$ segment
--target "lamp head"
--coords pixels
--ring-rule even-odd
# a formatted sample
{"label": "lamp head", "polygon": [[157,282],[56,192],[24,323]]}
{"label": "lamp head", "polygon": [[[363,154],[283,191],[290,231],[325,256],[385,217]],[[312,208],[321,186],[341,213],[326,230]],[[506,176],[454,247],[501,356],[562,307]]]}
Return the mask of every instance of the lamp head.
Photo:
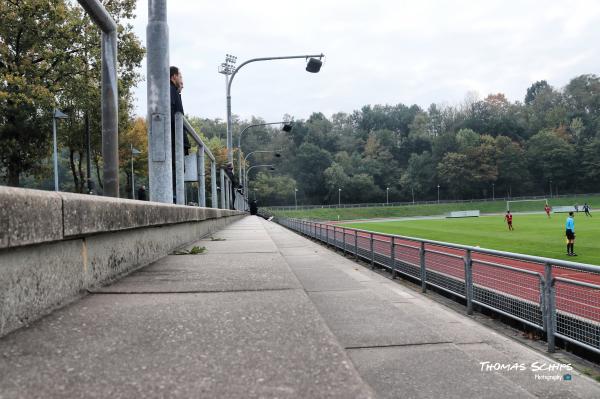
{"label": "lamp head", "polygon": [[322,65],[322,61],[319,59],[314,58],[310,58],[306,66],[306,71],[312,73],[318,73],[320,70]]}
{"label": "lamp head", "polygon": [[282,127],[282,131],[287,132],[287,133],[291,132],[292,128],[293,128],[292,124],[287,123]]}
{"label": "lamp head", "polygon": [[54,109],[54,112],[53,117],[56,119],[66,119],[69,117],[58,109]]}
{"label": "lamp head", "polygon": [[281,158],[281,153],[277,152],[273,154],[275,155],[274,156],[279,158],[280,156]]}
{"label": "lamp head", "polygon": [[275,169],[275,167],[271,166],[269,169],[269,170],[274,171]]}

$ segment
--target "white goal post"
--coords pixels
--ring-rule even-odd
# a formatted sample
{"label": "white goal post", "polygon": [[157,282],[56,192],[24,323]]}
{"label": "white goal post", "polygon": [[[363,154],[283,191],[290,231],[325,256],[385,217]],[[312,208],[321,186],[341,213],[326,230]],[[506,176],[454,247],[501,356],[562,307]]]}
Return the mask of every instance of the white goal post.
{"label": "white goal post", "polygon": [[506,210],[508,211],[512,210],[510,208],[510,204],[512,204],[522,202],[544,202],[547,206],[548,202],[547,198],[542,198],[540,199],[536,199],[516,200],[512,200],[506,201]]}

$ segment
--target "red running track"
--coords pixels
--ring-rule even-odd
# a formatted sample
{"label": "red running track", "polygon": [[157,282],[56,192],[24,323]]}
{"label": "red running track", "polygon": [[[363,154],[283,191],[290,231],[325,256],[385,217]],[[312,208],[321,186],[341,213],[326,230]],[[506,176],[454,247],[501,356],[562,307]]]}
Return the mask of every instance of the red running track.
{"label": "red running track", "polygon": [[[545,269],[543,264],[479,253],[472,253],[473,283],[478,286],[537,304],[541,302],[540,281],[544,275]],[[600,274],[553,266],[552,270],[553,276],[598,285],[597,289],[560,281],[555,282],[556,304],[557,310],[600,323]],[[465,250],[430,244],[425,244],[425,260],[427,269],[456,279],[464,282],[465,278],[463,257]],[[419,268],[419,242],[405,239],[395,238],[395,259],[403,261]],[[388,257],[391,253],[391,236],[374,234],[374,253]],[[358,247],[370,252],[369,233],[359,232],[357,236]],[[329,225],[327,229],[330,238],[334,236],[339,241],[343,241],[343,234],[340,228]],[[346,228],[346,242],[354,243],[354,230]],[[488,262],[517,269],[512,270],[481,262]],[[532,272],[537,274],[526,273],[519,270]]]}

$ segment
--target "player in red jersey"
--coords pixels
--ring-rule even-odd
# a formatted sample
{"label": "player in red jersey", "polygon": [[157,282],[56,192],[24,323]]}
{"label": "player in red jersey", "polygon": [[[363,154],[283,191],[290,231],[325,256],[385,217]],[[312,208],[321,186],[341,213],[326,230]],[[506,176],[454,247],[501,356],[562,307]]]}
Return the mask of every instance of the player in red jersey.
{"label": "player in red jersey", "polygon": [[512,224],[512,220],[513,216],[510,212],[511,211],[507,211],[505,217],[505,219],[508,225],[508,229],[511,231],[515,229],[514,228]]}
{"label": "player in red jersey", "polygon": [[544,208],[545,211],[549,219],[551,217],[550,214],[551,209],[547,203]]}

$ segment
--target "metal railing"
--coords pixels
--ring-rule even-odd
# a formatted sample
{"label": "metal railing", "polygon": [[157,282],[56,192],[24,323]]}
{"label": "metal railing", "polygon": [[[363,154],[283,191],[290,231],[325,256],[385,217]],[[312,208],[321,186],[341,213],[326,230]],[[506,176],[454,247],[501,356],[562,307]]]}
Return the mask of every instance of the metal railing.
{"label": "metal railing", "polygon": [[301,210],[314,209],[349,208],[376,207],[387,207],[400,206],[421,205],[465,203],[482,202],[501,202],[523,200],[537,200],[561,198],[574,198],[581,197],[600,196],[600,193],[589,193],[585,194],[571,194],[547,196],[543,195],[537,196],[505,197],[486,198],[463,200],[443,200],[438,202],[437,200],[419,201],[389,202],[342,204],[338,205],[339,204],[315,205],[309,205],[269,206],[269,209],[276,211]]}
{"label": "metal railing", "polygon": [[322,242],[356,258],[370,263],[371,267],[379,266],[389,270],[393,278],[400,275],[419,281],[423,292],[432,286],[466,300],[467,314],[472,314],[474,303],[546,333],[548,352],[554,352],[556,337],[600,354],[600,267],[579,263],[409,237],[385,234],[304,220],[277,217],[276,221],[286,227]]}
{"label": "metal railing", "polygon": [[[208,156],[210,162],[211,202],[211,207],[215,208],[230,209],[231,199],[231,192],[232,182],[221,167],[220,172],[220,187],[217,186],[217,164],[216,159],[208,147],[203,141],[189,122],[179,111],[175,115],[175,151],[176,155],[175,166],[175,184],[177,204],[185,204],[185,182],[198,182],[198,206],[202,207],[206,207],[206,198],[208,191],[206,185],[206,175],[205,164],[206,156]],[[184,156],[183,138],[186,133],[197,143],[199,152]],[[220,196],[217,194],[220,189]]]}

